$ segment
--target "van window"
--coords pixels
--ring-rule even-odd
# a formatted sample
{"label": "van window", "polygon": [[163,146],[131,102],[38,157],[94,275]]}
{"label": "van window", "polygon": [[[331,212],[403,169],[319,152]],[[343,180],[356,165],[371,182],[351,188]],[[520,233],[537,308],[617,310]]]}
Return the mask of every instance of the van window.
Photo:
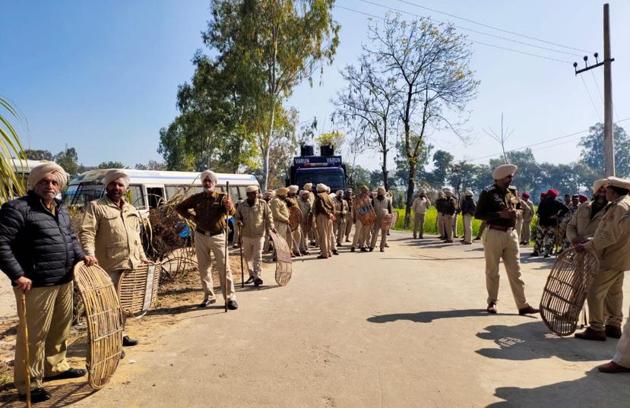
{"label": "van window", "polygon": [[230,189],[230,196],[233,202],[237,202],[240,201],[239,190],[237,186],[231,186]]}
{"label": "van window", "polygon": [[240,195],[241,198],[244,199],[245,199],[247,195],[246,194],[246,186],[239,186],[238,188]]}
{"label": "van window", "polygon": [[142,209],[146,208],[146,205],[143,192],[141,185],[130,185],[128,189],[129,194],[130,198],[130,203],[137,209]]}
{"label": "van window", "polygon": [[188,197],[192,195],[203,191],[203,188],[199,186],[189,185],[179,185],[175,186],[165,186],[166,194],[168,199],[170,200],[174,197],[183,193],[184,197]]}
{"label": "van window", "polygon": [[157,208],[165,199],[164,194],[164,189],[161,187],[148,187],[147,190],[149,209]]}

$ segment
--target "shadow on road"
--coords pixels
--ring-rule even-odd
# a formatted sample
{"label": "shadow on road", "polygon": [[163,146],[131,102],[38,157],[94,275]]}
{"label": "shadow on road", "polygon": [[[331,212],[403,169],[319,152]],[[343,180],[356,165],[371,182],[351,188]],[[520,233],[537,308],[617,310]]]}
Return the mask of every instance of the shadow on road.
{"label": "shadow on road", "polygon": [[[401,320],[405,320],[420,323],[430,323],[435,320],[453,318],[478,317],[484,317],[491,316],[483,309],[465,309],[463,310],[431,311],[426,311],[414,313],[401,313],[373,316],[366,320],[372,323],[386,323]],[[514,316],[517,314],[498,314],[505,316]]]}
{"label": "shadow on road", "polygon": [[500,348],[486,348],[475,351],[479,354],[488,358],[520,361],[551,358],[556,357],[568,361],[600,361],[612,358],[615,350],[616,341],[598,342],[590,342],[570,337],[563,338],[551,333],[541,321],[537,321],[525,323],[513,326],[501,325],[494,325],[486,327],[483,332],[476,334],[479,338],[492,341]]}
{"label": "shadow on road", "polygon": [[630,388],[627,384],[630,380],[630,375],[624,374],[611,375],[599,373],[594,369],[586,373],[586,376],[572,381],[566,381],[529,389],[517,387],[500,387],[495,390],[495,396],[504,400],[488,405],[487,408],[530,407],[564,407],[568,406],[581,407],[630,407]]}
{"label": "shadow on road", "polygon": [[[96,392],[89,386],[87,382],[82,382],[78,383],[73,383],[63,384],[55,386],[47,385],[44,387],[53,395],[50,400],[37,404],[34,406],[43,408],[54,407],[64,407],[75,403],[91,395]],[[14,389],[0,394],[0,405],[4,407],[24,407],[26,403],[18,400],[16,391]]]}

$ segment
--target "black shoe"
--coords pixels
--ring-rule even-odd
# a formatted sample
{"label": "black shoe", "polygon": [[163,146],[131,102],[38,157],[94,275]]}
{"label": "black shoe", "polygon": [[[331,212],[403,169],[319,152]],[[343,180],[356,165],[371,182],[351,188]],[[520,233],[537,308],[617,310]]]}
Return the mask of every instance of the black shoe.
{"label": "black shoe", "polygon": [[259,286],[263,284],[263,280],[259,278],[255,278],[254,281],[254,286],[258,287]]}
{"label": "black shoe", "polygon": [[380,248],[380,252],[384,252],[384,248]]}
{"label": "black shoe", "polygon": [[332,251],[333,255],[339,255],[339,254],[337,250],[333,250],[335,251]]}
{"label": "black shoe", "polygon": [[216,299],[204,299],[202,303],[200,304],[199,305],[200,308],[206,308],[215,303],[216,303]]}
{"label": "black shoe", "polygon": [[87,373],[87,371],[83,369],[78,369],[72,368],[56,375],[47,377],[45,379],[46,381],[50,381],[64,379],[68,379],[79,378],[85,376]]}
{"label": "black shoe", "polygon": [[372,252],[374,249],[374,247],[370,247],[369,250],[369,252]]}
{"label": "black shoe", "polygon": [[605,331],[606,337],[614,338],[618,339],[621,338],[622,332],[621,327],[617,326],[610,325],[606,325],[605,327]]}
{"label": "black shoe", "polygon": [[495,303],[489,303],[486,309],[487,313],[492,314],[497,314],[497,310],[496,305]]}
{"label": "black shoe", "polygon": [[123,347],[132,347],[137,345],[138,344],[138,340],[130,338],[129,336],[125,335],[123,338]]}
{"label": "black shoe", "polygon": [[321,254],[316,258],[319,259],[327,259],[328,257]]}
{"label": "black shoe", "polygon": [[[43,388],[35,388],[31,390],[30,394],[32,403],[37,403],[49,400],[52,396],[51,395],[48,391]],[[20,394],[18,398],[22,401],[26,401],[26,394]]]}
{"label": "black shoe", "polygon": [[475,237],[474,240],[476,241],[481,239],[481,237],[477,236],[479,237]]}
{"label": "black shoe", "polygon": [[255,280],[253,276],[249,276],[249,278],[243,283],[245,284],[249,284],[255,281]]}
{"label": "black shoe", "polygon": [[238,308],[238,304],[235,299],[234,301],[232,298],[232,300],[228,300],[227,304],[227,308],[230,310],[237,310]]}
{"label": "black shoe", "polygon": [[587,340],[602,341],[606,341],[606,335],[605,331],[598,331],[594,330],[589,327],[583,332],[579,333],[575,333],[575,337],[580,339]]}
{"label": "black shoe", "polygon": [[363,247],[359,250],[362,252],[368,252],[368,249],[364,247]]}
{"label": "black shoe", "polygon": [[537,314],[540,312],[539,309],[534,308],[530,306],[529,306],[519,309],[519,315],[533,314]]}
{"label": "black shoe", "polygon": [[350,251],[353,252],[357,251],[356,250],[355,247],[351,247]]}
{"label": "black shoe", "polygon": [[538,256],[540,255],[536,252],[532,252],[530,255],[530,257],[533,257]]}

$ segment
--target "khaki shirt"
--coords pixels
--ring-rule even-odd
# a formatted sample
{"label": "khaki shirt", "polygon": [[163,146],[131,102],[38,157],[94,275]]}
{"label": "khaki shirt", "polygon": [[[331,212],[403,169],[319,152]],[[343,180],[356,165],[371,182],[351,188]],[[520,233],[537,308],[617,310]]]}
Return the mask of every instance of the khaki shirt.
{"label": "khaki shirt", "polygon": [[143,249],[140,234],[141,219],[137,209],[125,201],[121,209],[107,197],[104,197],[89,203],[80,228],[79,237],[85,254],[96,257],[100,266],[106,271],[111,273],[117,270],[134,269],[141,265],[143,261],[147,259]]}
{"label": "khaki shirt", "polygon": [[625,196],[617,200],[608,204],[598,226],[592,240],[585,244],[586,249],[593,251],[596,255],[600,262],[600,270],[625,270],[630,269],[630,221],[627,214],[630,210],[630,196]]}
{"label": "khaki shirt", "polygon": [[416,198],[415,198],[412,204],[412,209],[415,214],[425,214],[428,208],[430,207],[431,203],[429,199],[425,197],[418,197]]}
{"label": "khaki shirt", "polygon": [[521,205],[521,207],[524,221],[529,221],[533,218],[534,212],[534,204],[529,200],[520,199]]}
{"label": "khaki shirt", "polygon": [[382,215],[390,214],[392,209],[391,203],[387,198],[383,198],[381,201],[378,197],[375,197],[372,201],[373,206],[378,220],[379,220],[384,216]]}
{"label": "khaki shirt", "polygon": [[606,208],[601,208],[591,220],[592,202],[588,203],[585,203],[579,206],[572,216],[567,225],[566,234],[567,238],[570,242],[579,237],[585,239],[593,237],[602,218]]}
{"label": "khaki shirt", "polygon": [[342,198],[343,199],[340,199],[335,196],[336,197],[332,199],[334,206],[334,212],[335,218],[336,216],[338,220],[343,218],[348,212],[348,205],[347,201]]}
{"label": "khaki shirt", "polygon": [[302,211],[303,216],[302,221],[303,224],[306,224],[309,220],[310,215],[311,217],[312,205],[310,198],[307,201],[300,197],[297,201],[301,211]]}
{"label": "khaki shirt", "polygon": [[273,217],[273,222],[278,223],[288,224],[290,215],[288,207],[284,199],[276,197],[271,200],[270,207]]}
{"label": "khaki shirt", "polygon": [[259,238],[265,235],[265,233],[274,227],[271,211],[268,204],[263,199],[256,199],[253,205],[250,205],[247,200],[244,200],[237,206],[236,219],[242,222],[241,231],[242,236],[250,238]]}

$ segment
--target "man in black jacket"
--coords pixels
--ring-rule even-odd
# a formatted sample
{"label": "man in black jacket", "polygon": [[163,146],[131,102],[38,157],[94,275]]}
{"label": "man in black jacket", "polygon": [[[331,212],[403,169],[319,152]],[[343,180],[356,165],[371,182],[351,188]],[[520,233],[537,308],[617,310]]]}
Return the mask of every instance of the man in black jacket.
{"label": "man in black jacket", "polygon": [[539,236],[536,242],[535,248],[531,255],[536,256],[542,252],[544,257],[548,257],[552,254],[559,222],[569,210],[568,207],[556,199],[559,194],[557,190],[549,189],[545,194],[545,198],[541,200],[537,211],[538,217]]}
{"label": "man in black jacket", "polygon": [[[26,297],[26,322],[21,321],[20,325],[27,324],[29,336],[29,357],[28,368],[32,381],[31,399],[34,403],[50,399],[50,394],[42,386],[44,376],[48,379],[64,379],[84,376],[87,372],[82,369],[71,369],[66,359],[66,342],[70,333],[73,305],[73,266],[82,259],[88,264],[94,264],[95,258],[85,256],[71,228],[69,214],[56,197],[64,186],[67,178],[65,171],[55,163],[48,162],[33,168],[28,179],[30,189],[27,195],[4,204],[0,211],[0,269],[11,279],[19,308],[22,296]],[[14,373],[14,382],[21,399],[26,397],[24,357],[25,341],[21,327],[17,334]]]}

